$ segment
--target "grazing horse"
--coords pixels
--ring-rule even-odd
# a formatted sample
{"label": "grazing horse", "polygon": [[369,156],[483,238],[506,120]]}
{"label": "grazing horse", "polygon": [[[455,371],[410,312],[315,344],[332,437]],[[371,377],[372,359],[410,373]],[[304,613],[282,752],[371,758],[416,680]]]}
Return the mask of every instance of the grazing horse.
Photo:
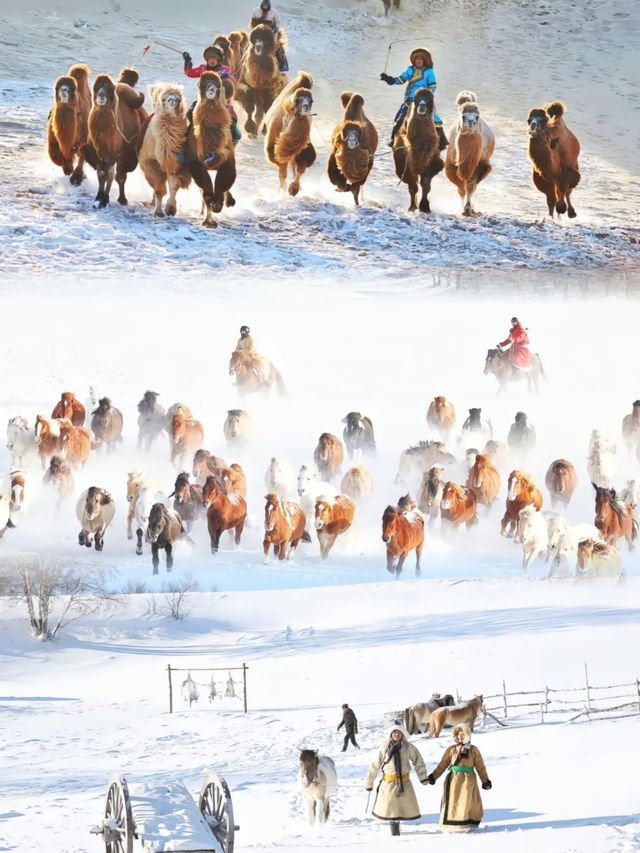
{"label": "grazing horse", "polygon": [[629,550],[632,550],[638,535],[638,524],[633,515],[632,507],[618,499],[615,490],[604,488],[591,483],[596,492],[595,507],[595,526],[599,530],[604,541],[611,545],[615,545],[618,540],[622,538],[626,539]]}
{"label": "grazing horse", "polygon": [[334,435],[327,433],[322,433],[319,438],[318,443],[314,452],[314,459],[321,476],[329,482],[338,474],[344,459],[344,449],[341,441]]}
{"label": "grazing horse", "polygon": [[247,483],[243,468],[237,463],[232,463],[228,468],[224,468],[220,473],[219,478],[227,495],[236,494],[246,498],[247,494]]}
{"label": "grazing horse", "polygon": [[349,498],[341,494],[334,498],[322,496],[315,503],[315,526],[319,542],[322,560],[327,558],[338,536],[346,532],[352,525],[355,512],[355,503]]}
{"label": "grazing horse", "polygon": [[319,755],[317,750],[304,749],[300,751],[298,782],[303,797],[307,806],[307,814],[309,825],[322,824],[328,820],[330,813],[330,797],[335,792],[337,785],[337,774],[333,760],[327,756]]}
{"label": "grazing horse", "polygon": [[43,469],[46,469],[50,458],[55,455],[60,455],[62,452],[62,440],[60,430],[61,421],[57,419],[53,419],[49,420],[40,415],[37,415],[34,430],[35,438],[35,442],[41,461]]}
{"label": "grazing horse", "polygon": [[160,393],[147,390],[144,394],[143,399],[138,403],[137,408],[139,413],[137,421],[138,427],[138,449],[144,448],[148,453],[153,443],[167,426],[166,415],[165,409],[156,402]]}
{"label": "grazing horse", "polygon": [[[322,477],[318,470],[306,465],[302,465],[297,478],[297,493],[300,499],[300,503],[307,517],[313,516],[315,512],[315,506],[317,501],[321,496],[334,497],[338,496],[338,490],[331,484],[322,480]],[[284,495],[280,496],[284,501]]]}
{"label": "grazing horse", "polygon": [[632,412],[624,416],[622,423],[622,433],[627,445],[629,451],[639,446],[640,442],[640,400],[636,400],[632,405]]}
{"label": "grazing horse", "polygon": [[287,461],[273,456],[264,477],[264,482],[266,489],[270,492],[276,492],[283,502],[294,495],[296,490],[296,478],[294,469]]}
{"label": "grazing horse", "polygon": [[420,511],[399,512],[397,507],[387,506],[382,516],[382,541],[386,544],[387,570],[398,578],[402,571],[405,559],[411,551],[416,551],[416,563],[415,574],[418,578],[421,574],[420,560],[424,543],[424,519]]}
{"label": "grazing horse", "polygon": [[189,532],[194,522],[202,515],[203,509],[203,487],[198,485],[189,484],[189,475],[185,472],[181,472],[177,477],[174,486],[174,491],[168,496],[174,498],[173,508],[180,516],[185,526],[186,531]]}
{"label": "grazing horse", "polygon": [[578,542],[577,553],[576,577],[593,579],[598,578],[617,578],[619,582],[625,579],[624,571],[621,567],[621,555],[615,546],[610,544],[596,541],[591,538]]}
{"label": "grazing horse", "polygon": [[511,449],[517,451],[528,452],[534,448],[536,443],[536,434],[535,429],[532,425],[528,423],[526,413],[522,412],[517,412],[515,416],[515,421],[511,426],[508,434],[507,443]]}
{"label": "grazing horse", "polygon": [[109,492],[102,488],[93,486],[83,492],[76,505],[76,515],[81,524],[81,529],[78,539],[80,545],[90,548],[95,537],[95,551],[102,551],[104,542],[104,535],[115,514],[115,504]]}
{"label": "grazing horse", "polygon": [[120,410],[113,406],[109,398],[104,397],[99,400],[98,408],[92,413],[91,426],[95,441],[94,447],[98,449],[104,445],[106,445],[108,451],[113,450],[116,444],[122,443],[123,418]]}
{"label": "grazing horse", "polygon": [[508,480],[508,492],[505,513],[501,522],[501,536],[513,537],[517,528],[521,509],[532,504],[536,510],[540,510],[543,503],[542,494],[529,475],[519,470],[513,470],[510,474]]}
{"label": "grazing horse", "polygon": [[433,524],[440,515],[440,509],[445,482],[442,476],[443,466],[439,465],[435,465],[423,473],[421,486],[418,496],[418,507],[421,512],[428,517],[430,524]]}
{"label": "grazing horse", "polygon": [[43,483],[54,488],[58,494],[58,502],[61,503],[64,499],[72,494],[75,486],[74,479],[71,467],[61,456],[54,455],[50,460],[48,468],[43,477]]}
{"label": "grazing horse", "polygon": [[545,482],[546,487],[550,494],[552,507],[560,503],[567,507],[577,487],[577,476],[575,468],[572,463],[564,459],[557,459],[551,463],[546,473]]}
{"label": "grazing horse", "polygon": [[442,521],[454,528],[457,528],[464,524],[469,528],[477,522],[477,502],[475,493],[472,489],[460,486],[448,480],[444,487],[440,507]]}
{"label": "grazing horse", "polygon": [[82,427],[74,427],[68,420],[64,419],[60,421],[60,435],[62,454],[71,466],[83,466],[89,457],[91,452],[91,438],[89,432]]}
{"label": "grazing horse", "polygon": [[358,93],[343,92],[340,100],[345,111],[342,119],[335,129],[332,136],[332,148],[328,163],[328,177],[338,192],[351,192],[356,206],[358,206],[360,190],[364,185],[373,165],[374,157],[378,144],[378,135],[374,126],[364,113],[364,97]]}
{"label": "grazing horse", "polygon": [[372,496],[374,488],[374,482],[371,474],[363,465],[358,465],[350,468],[346,473],[342,479],[340,487],[340,492],[346,495],[356,502],[364,501]]}
{"label": "grazing horse", "polygon": [[300,541],[311,542],[311,538],[305,530],[306,524],[306,516],[300,505],[294,502],[282,502],[279,496],[272,492],[265,495],[265,534],[263,542],[264,559],[265,565],[269,560],[269,548],[273,546],[274,555],[278,560],[293,559],[297,547]]}
{"label": "grazing horse", "polygon": [[342,421],[345,426],[343,433],[344,443],[347,449],[349,459],[353,458],[356,452],[374,455],[376,450],[376,446],[372,421],[368,417],[360,415],[360,412],[349,412]]}
{"label": "grazing horse", "polygon": [[260,24],[252,28],[242,63],[236,94],[238,100],[247,114],[245,129],[249,138],[254,138],[262,128],[264,117],[283,88],[286,82],[286,77],[280,73],[277,55],[278,48],[284,48],[282,29],[277,35],[268,24]]}
{"label": "grazing horse", "polygon": [[418,703],[405,709],[404,715],[405,727],[410,735],[419,734],[428,728],[431,715],[437,708],[455,705],[455,698],[450,694],[442,695],[438,693],[434,693],[429,701],[422,703]]}
{"label": "grazing horse", "polygon": [[127,516],[127,539],[133,539],[132,523],[135,516],[136,506],[139,496],[143,490],[156,494],[163,495],[160,484],[156,481],[146,476],[137,469],[128,473],[127,486],[127,501],[129,506]]}
{"label": "grazing horse", "polygon": [[415,211],[417,207],[416,202],[418,191],[420,185],[422,192],[419,208],[420,212],[429,213],[430,209],[428,197],[431,187],[431,180],[445,167],[440,155],[438,138],[433,118],[434,108],[433,94],[425,87],[417,92],[403,125],[394,138],[393,153],[396,175],[400,181],[408,185],[410,200],[409,211]]}
{"label": "grazing horse", "polygon": [[497,498],[500,488],[500,474],[487,455],[483,454],[476,454],[475,461],[469,472],[466,484],[468,488],[472,490],[475,495],[477,503],[490,507]]}
{"label": "grazing horse", "polygon": [[437,396],[430,402],[426,416],[427,424],[439,433],[444,441],[448,440],[450,434],[455,424],[456,415],[454,406],[443,396]]}
{"label": "grazing horse", "polygon": [[546,378],[539,354],[531,353],[531,362],[529,368],[521,368],[514,365],[511,361],[508,351],[503,351],[497,348],[487,350],[484,372],[485,375],[495,375],[499,385],[498,393],[505,391],[507,385],[515,381],[526,379],[528,383],[528,390],[537,392],[539,388],[539,381],[541,377]]}
{"label": "grazing horse", "polygon": [[173,545],[184,533],[181,519],[178,513],[168,508],[160,501],[152,505],[149,516],[146,537],[151,546],[152,556],[153,574],[157,576],[159,567],[159,558],[158,553],[161,548],[165,550],[166,558],[166,569],[169,573],[173,566]]}
{"label": "grazing horse", "polygon": [[223,426],[223,432],[229,449],[239,450],[247,444],[251,435],[252,429],[251,417],[246,411],[239,409],[233,409],[227,411],[227,417]]}
{"label": "grazing horse", "polygon": [[553,217],[554,211],[560,214],[567,213],[570,219],[577,215],[571,203],[571,193],[580,181],[578,158],[580,151],[580,144],[577,138],[567,127],[563,118],[566,108],[562,102],[555,101],[542,108],[531,109],[527,121],[529,128],[529,159],[533,167],[533,181],[536,188],[546,196],[549,215]]}
{"label": "grazing horse", "polygon": [[71,392],[63,392],[60,400],[54,408],[51,414],[51,418],[56,419],[66,419],[70,421],[73,426],[83,426],[85,419],[85,411],[84,407]]}
{"label": "grazing horse", "polygon": [[7,426],[7,448],[9,452],[11,468],[27,468],[38,453],[38,449],[34,435],[30,431],[27,420],[23,417],[17,416],[10,419]]}
{"label": "grazing horse", "polygon": [[215,555],[218,551],[221,534],[226,530],[235,530],[235,544],[239,546],[247,514],[247,506],[244,498],[237,494],[226,495],[214,478],[209,478],[205,484],[203,491],[203,500],[207,506],[207,521],[211,544],[211,552]]}
{"label": "grazing horse", "polygon": [[450,706],[444,706],[433,711],[430,718],[428,737],[438,737],[445,725],[455,726],[465,722],[472,731],[477,717],[481,712],[483,704],[483,695],[477,695],[472,699]]}
{"label": "grazing horse", "polygon": [[285,394],[284,378],[271,362],[267,359],[269,369],[268,372],[258,369],[258,360],[250,353],[236,350],[232,353],[229,365],[229,375],[235,378],[235,382],[238,393],[242,395],[251,393],[262,392],[269,393],[274,387],[281,396]]}
{"label": "grazing horse", "polygon": [[476,213],[472,206],[472,199],[479,183],[488,176],[492,169],[490,160],[495,147],[495,136],[488,124],[481,118],[475,93],[469,92],[460,92],[457,97],[458,117],[455,125],[450,128],[448,146],[445,161],[445,172],[450,181],[455,184],[463,204],[463,216],[470,216]]}
{"label": "grazing horse", "polygon": [[[266,116],[265,154],[268,161],[278,167],[280,188],[288,191],[289,195],[296,196],[300,190],[300,180],[306,169],[314,164],[316,157],[315,149],[310,140],[311,130],[311,111],[313,104],[312,88],[313,80],[309,73],[303,71],[298,73],[297,77],[288,83],[273,103]],[[287,189],[287,174],[290,167],[294,176]]]}
{"label": "grazing horse", "polygon": [[158,503],[164,503],[165,499],[164,494],[151,486],[140,489],[135,502],[134,513],[137,527],[136,532],[137,539],[136,550],[136,555],[142,555],[143,551],[143,538],[147,537],[148,526],[152,508]]}
{"label": "grazing horse", "polygon": [[208,450],[200,448],[196,451],[193,458],[192,474],[196,479],[197,485],[203,485],[206,480],[209,476],[213,476],[220,477],[223,470],[227,468],[225,460],[212,454]]}
{"label": "grazing horse", "polygon": [[170,428],[170,461],[178,469],[183,468],[186,457],[202,446],[204,438],[204,430],[202,424],[193,418],[189,409],[178,406],[171,419]]}

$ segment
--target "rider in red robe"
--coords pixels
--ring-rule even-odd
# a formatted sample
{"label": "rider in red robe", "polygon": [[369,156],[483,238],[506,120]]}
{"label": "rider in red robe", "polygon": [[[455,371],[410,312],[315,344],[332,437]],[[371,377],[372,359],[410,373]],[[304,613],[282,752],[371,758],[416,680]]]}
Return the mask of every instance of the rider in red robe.
{"label": "rider in red robe", "polygon": [[514,366],[521,369],[525,369],[529,367],[531,363],[531,354],[528,348],[529,338],[526,330],[520,323],[517,317],[512,317],[511,322],[511,328],[508,338],[502,342],[498,344],[498,348],[502,348],[510,346],[510,350],[509,354],[511,362]]}

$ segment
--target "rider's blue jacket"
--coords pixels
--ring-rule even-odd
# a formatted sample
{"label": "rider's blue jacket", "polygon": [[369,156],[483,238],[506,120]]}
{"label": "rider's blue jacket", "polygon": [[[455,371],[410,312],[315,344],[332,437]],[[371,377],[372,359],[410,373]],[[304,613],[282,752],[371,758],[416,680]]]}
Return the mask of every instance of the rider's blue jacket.
{"label": "rider's blue jacket", "polygon": [[[394,78],[394,83],[397,85],[407,84],[405,95],[405,101],[408,105],[412,103],[416,94],[420,89],[425,88],[429,89],[434,94],[436,90],[436,78],[433,68],[428,68],[424,67],[419,69],[410,64],[401,74]],[[434,122],[437,124],[442,124],[442,119],[434,112]]]}

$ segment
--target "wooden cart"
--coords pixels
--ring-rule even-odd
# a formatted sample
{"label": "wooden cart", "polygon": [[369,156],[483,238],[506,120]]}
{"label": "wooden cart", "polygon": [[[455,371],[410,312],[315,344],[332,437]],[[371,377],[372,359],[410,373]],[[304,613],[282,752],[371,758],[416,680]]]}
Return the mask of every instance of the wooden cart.
{"label": "wooden cart", "polygon": [[151,853],[233,853],[235,829],[232,801],[230,791],[223,777],[213,774],[208,775],[202,785],[197,805],[186,787],[180,782],[157,783],[153,782],[129,782],[122,776],[115,774],[108,781],[102,825],[92,828],[92,833],[103,836],[106,853],[133,853],[135,840],[139,841],[143,850]]}

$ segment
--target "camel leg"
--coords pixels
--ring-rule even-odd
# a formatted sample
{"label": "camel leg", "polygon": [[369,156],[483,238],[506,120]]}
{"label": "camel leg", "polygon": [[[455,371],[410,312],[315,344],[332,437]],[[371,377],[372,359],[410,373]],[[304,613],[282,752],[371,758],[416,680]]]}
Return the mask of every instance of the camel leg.
{"label": "camel leg", "polygon": [[175,216],[177,211],[177,201],[176,199],[177,193],[180,188],[180,184],[175,176],[170,176],[168,179],[169,196],[165,205],[164,212],[166,216]]}
{"label": "camel leg", "polygon": [[553,218],[554,214],[556,198],[555,200],[555,192],[553,186],[544,180],[541,175],[534,171],[533,174],[533,182],[538,190],[546,195],[549,215]]}
{"label": "camel leg", "polygon": [[286,190],[286,181],[287,177],[288,163],[278,163],[279,171],[279,183],[281,192]]}
{"label": "camel leg", "polygon": [[427,213],[431,213],[428,197],[431,187],[431,175],[422,175],[420,181],[422,192],[419,207],[420,212]]}
{"label": "camel leg", "polygon": [[85,178],[84,168],[84,164],[85,160],[83,156],[79,156],[78,161],[73,172],[70,177],[70,183],[74,186],[80,186]]}
{"label": "camel leg", "polygon": [[410,201],[409,212],[413,212],[417,210],[416,202],[418,191],[418,184],[416,179],[411,175],[408,181],[408,186],[410,197]]}
{"label": "camel leg", "polygon": [[143,532],[141,528],[137,528],[136,534],[137,536],[136,555],[142,555],[143,551]]}
{"label": "camel leg", "polygon": [[468,182],[466,186],[465,203],[463,211],[463,216],[472,216],[474,212],[472,205],[472,197],[475,192],[477,186],[475,182]]}
{"label": "camel leg", "polygon": [[214,212],[220,212],[225,202],[225,195],[233,185],[236,179],[236,169],[234,160],[222,165],[217,171],[215,181],[213,207]]}
{"label": "camel leg", "polygon": [[106,167],[100,163],[97,173],[99,185],[97,194],[95,200],[98,204],[98,208],[101,209],[105,207],[109,204],[109,195],[114,175],[114,171],[113,167]]}
{"label": "camel leg", "polygon": [[154,216],[160,218],[164,217],[165,214],[163,208],[163,199],[166,192],[166,184],[164,187],[160,188],[154,190],[153,200],[155,205],[153,213]]}
{"label": "camel leg", "polygon": [[151,546],[152,557],[153,575],[159,575],[159,560],[158,547],[157,543],[152,543]]}
{"label": "camel leg", "polygon": [[315,162],[316,154],[314,147],[309,143],[303,150],[298,153],[294,159],[294,171],[295,173],[294,180],[289,186],[288,191],[291,196],[296,196],[300,189],[300,180],[305,171]]}
{"label": "camel leg", "polygon": [[349,189],[349,185],[347,181],[339,170],[337,166],[335,155],[333,152],[329,159],[327,170],[330,182],[333,184],[338,192],[347,192]]}
{"label": "camel leg", "polygon": [[253,116],[256,106],[254,100],[247,97],[246,102],[243,104],[247,117],[244,128],[249,138],[255,138],[257,134],[257,128]]}
{"label": "camel leg", "polygon": [[214,193],[210,175],[202,163],[195,161],[189,162],[189,170],[194,180],[202,192],[203,201],[207,211],[203,225],[210,227],[217,227],[217,224],[213,218],[213,207]]}

